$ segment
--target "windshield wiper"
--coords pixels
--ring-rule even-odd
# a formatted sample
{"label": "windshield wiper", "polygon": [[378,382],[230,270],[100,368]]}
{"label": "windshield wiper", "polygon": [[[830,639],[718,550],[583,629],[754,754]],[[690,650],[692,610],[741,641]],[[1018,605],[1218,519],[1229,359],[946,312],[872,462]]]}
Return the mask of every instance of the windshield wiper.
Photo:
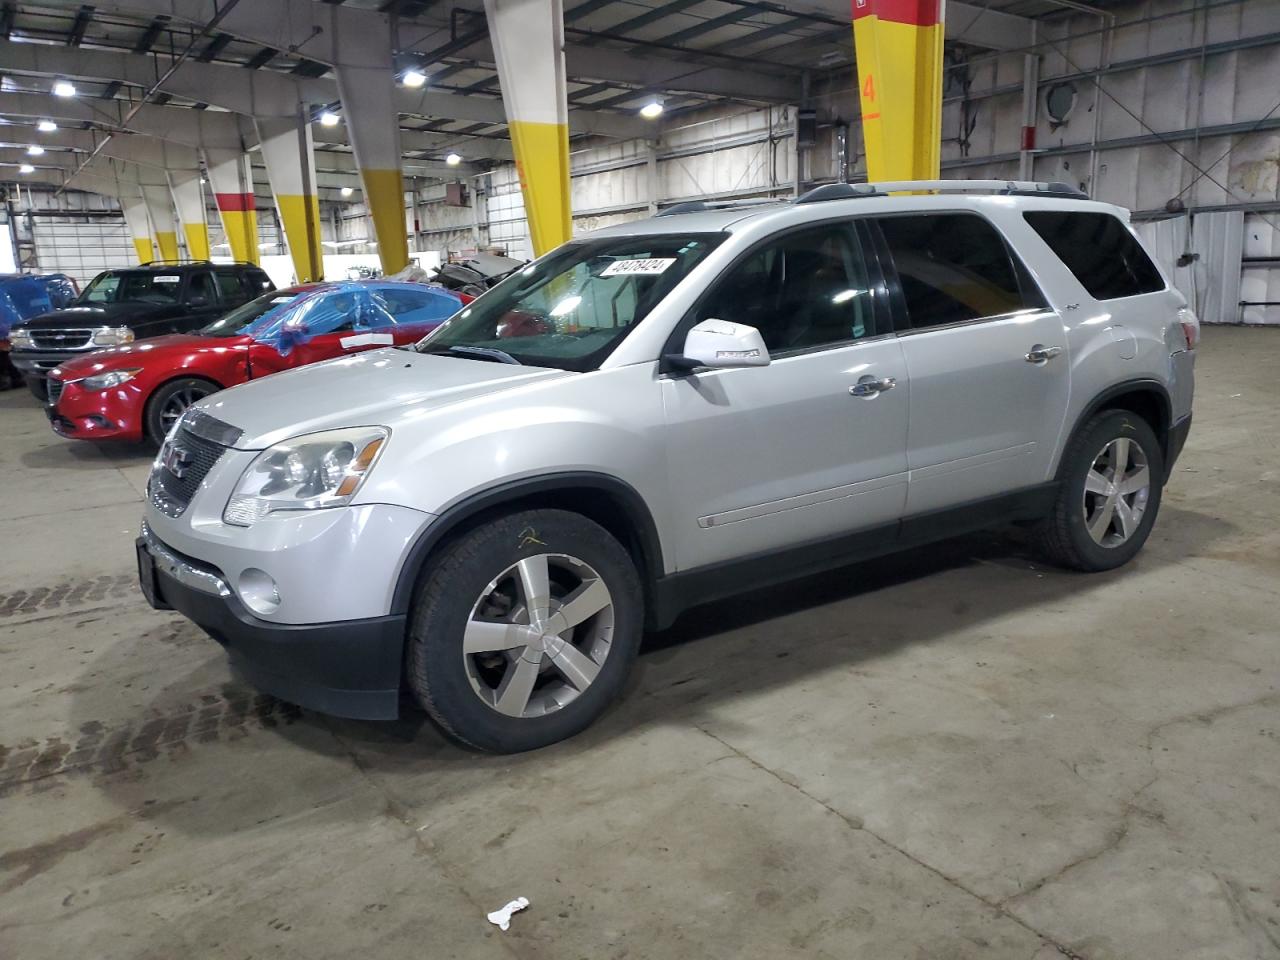
{"label": "windshield wiper", "polygon": [[438,354],[445,353],[477,359],[517,365],[521,365],[520,361],[510,354],[497,348],[462,345],[456,345],[427,351]]}

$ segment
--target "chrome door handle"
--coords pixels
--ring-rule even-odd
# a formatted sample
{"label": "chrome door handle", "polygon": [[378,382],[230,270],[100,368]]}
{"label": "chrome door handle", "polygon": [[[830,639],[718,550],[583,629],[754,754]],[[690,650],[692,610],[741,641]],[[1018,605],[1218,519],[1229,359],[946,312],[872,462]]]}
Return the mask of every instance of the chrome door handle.
{"label": "chrome door handle", "polygon": [[896,386],[896,379],[892,377],[877,378],[871,375],[863,375],[855,385],[849,387],[850,395],[861,398],[873,398],[883,392]]}
{"label": "chrome door handle", "polygon": [[1038,364],[1042,364],[1058,356],[1062,351],[1061,346],[1052,346],[1046,347],[1037,343],[1024,357],[1027,362]]}

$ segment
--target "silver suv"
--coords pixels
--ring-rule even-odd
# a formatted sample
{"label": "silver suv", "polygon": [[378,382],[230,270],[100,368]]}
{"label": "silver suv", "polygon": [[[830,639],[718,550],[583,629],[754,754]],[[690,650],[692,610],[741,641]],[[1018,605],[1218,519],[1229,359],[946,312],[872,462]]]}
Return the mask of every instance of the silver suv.
{"label": "silver suv", "polygon": [[1008,520],[1034,523],[1049,557],[1079,571],[1119,567],[1140,549],[1155,522],[1163,485],[1189,431],[1198,322],[1132,234],[1125,212],[1054,185],[992,181],[822,187],[792,202],[723,208],[699,203],[578,238],[515,273],[411,349],[382,349],[288,372],[219,393],[197,405],[173,429],[155,462],[137,554],[143,590],[154,606],[179,610],[224,645],[237,672],[266,692],[323,712],[363,718],[396,717],[405,687],[450,735],[478,749],[519,752],[580,732],[619,694],[646,627],[660,629],[693,604]]}

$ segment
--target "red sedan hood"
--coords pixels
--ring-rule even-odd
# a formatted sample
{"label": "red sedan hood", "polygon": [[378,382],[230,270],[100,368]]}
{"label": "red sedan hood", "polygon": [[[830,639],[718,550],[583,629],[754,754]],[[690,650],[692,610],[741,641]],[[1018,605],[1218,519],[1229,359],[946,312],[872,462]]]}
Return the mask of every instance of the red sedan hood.
{"label": "red sedan hood", "polygon": [[111,370],[138,367],[152,368],[177,366],[183,358],[210,352],[241,348],[252,340],[249,336],[207,337],[185,334],[173,334],[141,340],[124,346],[105,348],[63,363],[58,369],[61,379],[72,380]]}

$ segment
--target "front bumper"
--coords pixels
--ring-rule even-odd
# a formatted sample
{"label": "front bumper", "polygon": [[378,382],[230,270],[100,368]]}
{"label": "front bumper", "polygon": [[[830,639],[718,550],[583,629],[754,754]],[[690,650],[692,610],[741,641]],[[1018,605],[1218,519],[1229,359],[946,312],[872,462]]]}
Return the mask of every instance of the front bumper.
{"label": "front bumper", "polygon": [[10,352],[11,363],[26,376],[41,379],[47,377],[50,371],[62,364],[102,348],[98,347],[78,350],[45,350],[15,349]]}
{"label": "front bumper", "polygon": [[146,399],[135,383],[130,382],[101,391],[84,390],[76,380],[65,384],[56,405],[46,405],[46,411],[54,431],[64,437],[74,439],[108,439],[139,442],[143,439],[142,414]]}
{"label": "front bumper", "polygon": [[205,630],[227,650],[233,671],[255,687],[288,702],[332,715],[362,719],[393,719],[398,716],[401,672],[406,623],[405,614],[356,620],[310,624],[279,624],[255,617],[236,596],[220,570],[183,555],[161,542],[146,526],[136,542],[140,581],[145,596],[154,608],[176,610]]}

